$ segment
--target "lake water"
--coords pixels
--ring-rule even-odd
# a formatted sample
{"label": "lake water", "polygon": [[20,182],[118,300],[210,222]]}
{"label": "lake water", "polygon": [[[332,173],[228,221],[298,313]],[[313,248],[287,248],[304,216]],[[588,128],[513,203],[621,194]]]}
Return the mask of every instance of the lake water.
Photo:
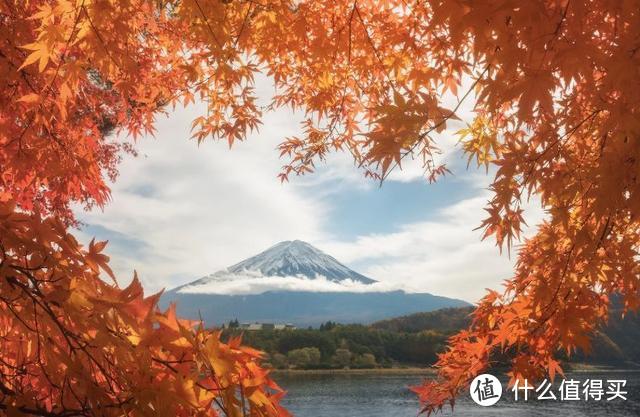
{"label": "lake water", "polygon": [[[419,405],[415,395],[408,390],[407,386],[419,384],[426,376],[416,375],[348,375],[342,374],[326,375],[289,374],[275,376],[276,381],[288,392],[283,404],[297,417],[416,417]],[[501,399],[496,405],[489,407],[482,407],[474,403],[467,394],[458,398],[453,414],[448,407],[444,413],[437,415],[454,416],[475,416],[544,417],[615,416],[626,417],[640,416],[640,372],[626,371],[619,371],[567,373],[566,379],[572,378],[583,382],[588,379],[627,379],[627,386],[623,389],[628,392],[626,401],[618,400],[608,402],[604,399],[599,401],[536,401],[532,391],[528,402],[514,402],[513,393],[503,384],[504,391]],[[555,394],[560,398],[556,389]]]}

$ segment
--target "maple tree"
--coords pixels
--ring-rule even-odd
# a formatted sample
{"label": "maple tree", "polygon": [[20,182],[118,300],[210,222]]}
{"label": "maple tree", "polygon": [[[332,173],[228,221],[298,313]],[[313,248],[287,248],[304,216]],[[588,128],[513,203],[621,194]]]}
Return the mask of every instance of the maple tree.
{"label": "maple tree", "polygon": [[[471,328],[453,337],[449,348],[438,360],[440,379],[415,388],[429,413],[456,397],[499,351],[512,353],[512,378],[550,376],[562,371],[555,356],[561,350],[589,349],[589,334],[607,318],[611,296],[618,293],[626,311],[640,307],[638,258],[639,242],[639,99],[640,2],[632,0],[530,0],[453,1],[336,0],[3,0],[0,4],[0,280],[0,393],[0,407],[8,413],[44,415],[188,415],[225,414],[284,415],[275,386],[257,363],[259,355],[236,342],[221,343],[216,335],[176,319],[173,311],[157,312],[157,296],[144,298],[137,280],[125,290],[100,278],[111,275],[101,242],[82,248],[67,229],[77,225],[72,206],[101,206],[109,202],[108,180],[116,179],[120,154],[136,150],[124,137],[154,133],[153,120],[173,105],[204,101],[208,111],[193,122],[193,135],[198,142],[211,137],[234,143],[259,126],[262,113],[283,106],[306,111],[301,135],[284,139],[279,150],[288,159],[280,178],[312,171],[315,162],[335,150],[349,151],[368,176],[382,180],[409,155],[422,159],[427,178],[434,181],[448,170],[435,162],[436,137],[455,118],[459,106],[446,106],[448,96],[463,101],[475,96],[475,117],[461,133],[462,147],[473,161],[497,169],[483,229],[500,247],[510,249],[519,239],[523,221],[523,203],[535,194],[549,214],[534,236],[519,247],[516,271],[501,294],[492,290],[478,305]],[[272,78],[277,89],[268,107],[259,106],[253,84],[254,76],[262,71]]]}

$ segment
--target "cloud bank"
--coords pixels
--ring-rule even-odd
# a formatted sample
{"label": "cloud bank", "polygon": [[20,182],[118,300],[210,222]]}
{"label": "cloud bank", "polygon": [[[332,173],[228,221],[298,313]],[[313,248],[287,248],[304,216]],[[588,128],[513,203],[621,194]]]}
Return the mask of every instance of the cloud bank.
{"label": "cloud bank", "polygon": [[397,284],[386,282],[378,282],[371,284],[366,284],[349,279],[338,281],[333,281],[319,275],[312,279],[304,276],[263,276],[259,272],[249,271],[242,273],[232,273],[225,271],[220,272],[204,278],[192,284],[184,286],[177,291],[180,293],[234,295],[244,295],[259,294],[269,291],[295,291],[318,292],[353,292],[357,293],[376,292],[385,292],[401,290],[409,290],[406,292],[419,292],[407,289]]}
{"label": "cloud bank", "polygon": [[[371,234],[360,236],[351,241],[334,241],[318,242],[318,246],[329,253],[336,254],[340,260],[359,272],[374,279],[444,296],[459,298],[472,302],[479,300],[485,293],[486,288],[498,289],[503,281],[512,276],[516,254],[500,253],[492,237],[482,241],[482,230],[474,230],[481,222],[485,213],[483,209],[490,195],[488,191],[482,191],[477,195],[441,209],[426,221],[403,224],[396,232],[385,234]],[[527,224],[532,226],[525,228],[523,235],[527,237],[535,233],[535,227],[545,216],[537,201],[532,201],[525,209]]]}
{"label": "cloud bank", "polygon": [[106,253],[112,257],[112,267],[124,285],[136,269],[146,290],[151,292],[185,283],[253,255],[278,241],[295,239],[316,240],[327,237],[322,227],[329,211],[329,205],[322,196],[309,196],[301,192],[302,185],[296,183],[282,184],[276,179],[282,164],[275,149],[279,139],[296,131],[288,111],[273,115],[261,133],[235,145],[231,151],[225,143],[208,141],[200,145],[188,140],[191,120],[202,110],[197,108],[177,108],[170,117],[159,119],[157,139],[145,138],[138,143],[139,157],[126,157],[120,167],[120,177],[112,187],[112,201],[102,210],[78,211],[79,218],[88,225],[78,233],[80,240],[87,242],[94,236],[101,240],[110,240]]}

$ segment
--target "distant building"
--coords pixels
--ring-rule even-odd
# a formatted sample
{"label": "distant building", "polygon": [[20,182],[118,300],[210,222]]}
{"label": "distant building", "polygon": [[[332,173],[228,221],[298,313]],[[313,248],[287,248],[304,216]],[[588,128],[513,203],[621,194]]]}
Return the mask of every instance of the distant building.
{"label": "distant building", "polygon": [[240,324],[240,329],[249,331],[270,330],[294,330],[297,328],[293,324],[289,323],[259,323],[244,323]]}

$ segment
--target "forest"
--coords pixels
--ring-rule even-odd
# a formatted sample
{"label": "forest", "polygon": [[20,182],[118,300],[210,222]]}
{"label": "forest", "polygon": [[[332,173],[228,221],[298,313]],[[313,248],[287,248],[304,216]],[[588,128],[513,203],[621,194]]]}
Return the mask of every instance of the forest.
{"label": "forest", "polygon": [[333,369],[350,368],[354,369],[383,368],[432,365],[437,359],[437,353],[441,352],[446,345],[447,338],[468,324],[471,308],[448,308],[433,312],[417,314],[403,318],[412,322],[411,326],[399,328],[389,325],[392,321],[377,322],[371,325],[349,324],[345,325],[327,321],[318,328],[287,330],[270,330],[244,331],[235,328],[233,321],[226,328],[224,336],[237,336],[242,334],[244,343],[267,353],[264,365],[278,369]]}
{"label": "forest", "polygon": [[[444,351],[448,338],[469,324],[473,307],[463,308],[448,308],[375,322],[370,325],[325,323],[318,328],[244,331],[237,327],[237,322],[231,322],[224,328],[223,337],[242,335],[244,343],[265,352],[263,366],[278,369],[355,369],[427,367],[436,363],[438,354]],[[592,334],[592,344],[590,352],[579,351],[573,357],[561,356],[564,362],[609,365],[640,366],[640,348],[637,343],[640,338],[640,319],[637,314],[631,314],[622,319],[615,317],[604,328]],[[502,367],[507,365],[508,355],[498,359]]]}

